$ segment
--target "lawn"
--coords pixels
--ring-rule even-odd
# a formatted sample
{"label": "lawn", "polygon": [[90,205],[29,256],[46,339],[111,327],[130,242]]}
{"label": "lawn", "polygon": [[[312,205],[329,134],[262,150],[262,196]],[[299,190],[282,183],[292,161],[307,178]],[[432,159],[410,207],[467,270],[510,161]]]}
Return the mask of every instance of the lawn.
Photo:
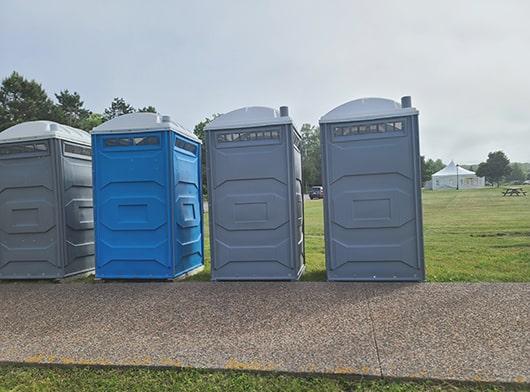
{"label": "lawn", "polygon": [[[500,189],[494,188],[458,191],[453,190],[441,191],[423,191],[425,257],[428,281],[508,281],[517,282],[530,281],[530,197],[502,197]],[[325,265],[322,200],[305,201],[306,264],[307,268],[302,280],[325,280]],[[206,267],[203,272],[193,277],[194,280],[209,280],[210,256],[208,239],[205,244],[206,254]]]}
{"label": "lawn", "polygon": [[408,391],[504,391],[509,389],[500,386],[479,384],[459,384],[424,382],[403,382],[383,380],[356,380],[345,377],[303,377],[275,374],[258,374],[239,372],[209,372],[190,369],[176,370],[164,369],[124,369],[110,368],[102,369],[86,367],[54,368],[22,367],[7,366],[0,368],[0,392],[53,391],[62,392],[77,391],[99,391],[103,392],[124,391],[147,391],[151,392],[166,391],[204,392],[213,391],[223,392],[228,391],[248,392],[257,391],[276,391],[280,392],[299,391],[320,391],[324,392],[345,391],[403,392]]}

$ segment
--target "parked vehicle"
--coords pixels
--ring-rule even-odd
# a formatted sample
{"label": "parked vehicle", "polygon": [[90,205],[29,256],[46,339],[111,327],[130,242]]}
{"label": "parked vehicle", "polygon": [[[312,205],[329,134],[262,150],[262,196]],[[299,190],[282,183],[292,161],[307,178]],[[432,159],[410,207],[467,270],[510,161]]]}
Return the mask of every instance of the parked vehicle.
{"label": "parked vehicle", "polygon": [[324,196],[324,190],[322,186],[313,186],[310,191],[309,194],[309,196],[311,200],[316,199],[322,199]]}

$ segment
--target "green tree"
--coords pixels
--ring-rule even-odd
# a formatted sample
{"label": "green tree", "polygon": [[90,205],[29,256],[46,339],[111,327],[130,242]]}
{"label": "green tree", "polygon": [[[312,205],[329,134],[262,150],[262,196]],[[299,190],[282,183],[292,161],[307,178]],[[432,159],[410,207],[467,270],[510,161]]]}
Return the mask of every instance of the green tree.
{"label": "green tree", "polygon": [[426,171],[426,165],[425,156],[421,155],[420,158],[420,163],[421,177],[422,185],[423,185],[430,179]]}
{"label": "green tree", "polygon": [[432,166],[433,174],[441,170],[446,166],[441,159],[437,159],[436,161],[433,161]]}
{"label": "green tree", "polygon": [[134,107],[129,104],[122,98],[115,97],[110,106],[110,107],[105,109],[103,117],[105,121],[112,119],[121,115],[127,114],[135,112]]}
{"label": "green tree", "polygon": [[96,113],[92,113],[85,118],[80,121],[79,128],[89,132],[94,128],[103,123],[104,119],[102,115]]}
{"label": "green tree", "polygon": [[491,152],[488,154],[488,158],[486,162],[480,163],[478,167],[476,172],[477,176],[481,177],[485,177],[487,181],[493,184],[497,184],[497,187],[499,187],[502,180],[511,173],[510,162],[506,155],[503,151],[497,151],[495,152]]}
{"label": "green tree", "polygon": [[29,81],[15,71],[10,76],[4,79],[0,88],[0,131],[21,122],[37,120],[44,120],[59,121],[60,117],[59,110],[53,102],[48,96],[42,86],[34,80]]}
{"label": "green tree", "polygon": [[90,116],[90,111],[84,108],[84,103],[77,92],[70,93],[68,89],[66,89],[55,95],[58,102],[57,106],[59,110],[60,122],[73,127],[80,128],[82,121]]}
{"label": "green tree", "polygon": [[435,162],[432,158],[425,161],[424,155],[421,158],[421,170],[422,182],[424,183],[431,180],[433,174],[443,169],[445,166],[441,160],[442,159],[437,159]]}
{"label": "green tree", "polygon": [[522,182],[526,180],[526,175],[522,168],[522,166],[518,163],[513,163],[510,165],[511,169],[511,173],[507,176],[507,180],[512,181],[518,182]]}
{"label": "green tree", "polygon": [[155,107],[151,106],[146,106],[148,107],[145,107],[138,109],[138,112],[144,112],[153,113],[157,113],[157,111]]}
{"label": "green tree", "polygon": [[204,128],[218,115],[213,115],[212,118],[207,117],[196,125],[195,126],[193,131],[196,136],[202,141],[201,152],[201,162],[202,184],[202,191],[205,196],[207,193],[207,187],[206,164],[206,136]]}
{"label": "green tree", "polygon": [[301,136],[301,143],[303,185],[305,191],[307,192],[310,186],[321,185],[322,180],[321,177],[321,162],[320,139],[320,132],[319,127],[308,124],[303,124],[300,130]]}

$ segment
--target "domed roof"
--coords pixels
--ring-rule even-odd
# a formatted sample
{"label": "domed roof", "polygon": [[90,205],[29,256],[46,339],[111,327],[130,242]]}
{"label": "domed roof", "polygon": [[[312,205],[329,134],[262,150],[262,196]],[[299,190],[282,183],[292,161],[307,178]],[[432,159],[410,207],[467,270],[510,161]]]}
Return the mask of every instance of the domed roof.
{"label": "domed roof", "polygon": [[415,108],[402,108],[401,104],[392,100],[383,98],[363,98],[350,101],[337,107],[320,118],[320,123],[326,123],[341,122],[372,119],[414,114],[418,113]]}
{"label": "domed roof", "polygon": [[0,143],[5,143],[54,138],[76,142],[87,145],[91,145],[91,138],[89,133],[79,129],[64,125],[51,121],[47,121],[39,120],[20,123],[0,132]]}
{"label": "domed roof", "polygon": [[143,113],[132,113],[119,116],[107,121],[104,123],[93,129],[92,133],[96,134],[105,133],[133,133],[154,131],[169,130],[179,133],[199,142],[201,141],[195,134],[187,130],[179,124],[174,121],[168,116],[162,115],[155,113]]}
{"label": "domed roof", "polygon": [[256,106],[249,107],[244,107],[219,116],[209,123],[204,129],[209,130],[239,128],[244,128],[282,124],[292,124],[292,119],[288,116],[281,116],[279,110],[268,107]]}

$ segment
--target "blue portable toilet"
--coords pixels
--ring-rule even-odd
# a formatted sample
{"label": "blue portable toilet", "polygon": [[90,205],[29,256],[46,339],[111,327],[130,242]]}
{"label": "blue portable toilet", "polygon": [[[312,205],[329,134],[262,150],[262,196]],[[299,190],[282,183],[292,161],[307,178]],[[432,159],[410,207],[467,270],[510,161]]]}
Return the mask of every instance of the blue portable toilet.
{"label": "blue portable toilet", "polygon": [[96,279],[170,279],[203,269],[203,249],[201,162],[201,141],[193,134],[174,122],[167,116],[151,113],[134,113],[117,117],[95,128],[92,133],[93,150],[94,212],[96,239]]}

